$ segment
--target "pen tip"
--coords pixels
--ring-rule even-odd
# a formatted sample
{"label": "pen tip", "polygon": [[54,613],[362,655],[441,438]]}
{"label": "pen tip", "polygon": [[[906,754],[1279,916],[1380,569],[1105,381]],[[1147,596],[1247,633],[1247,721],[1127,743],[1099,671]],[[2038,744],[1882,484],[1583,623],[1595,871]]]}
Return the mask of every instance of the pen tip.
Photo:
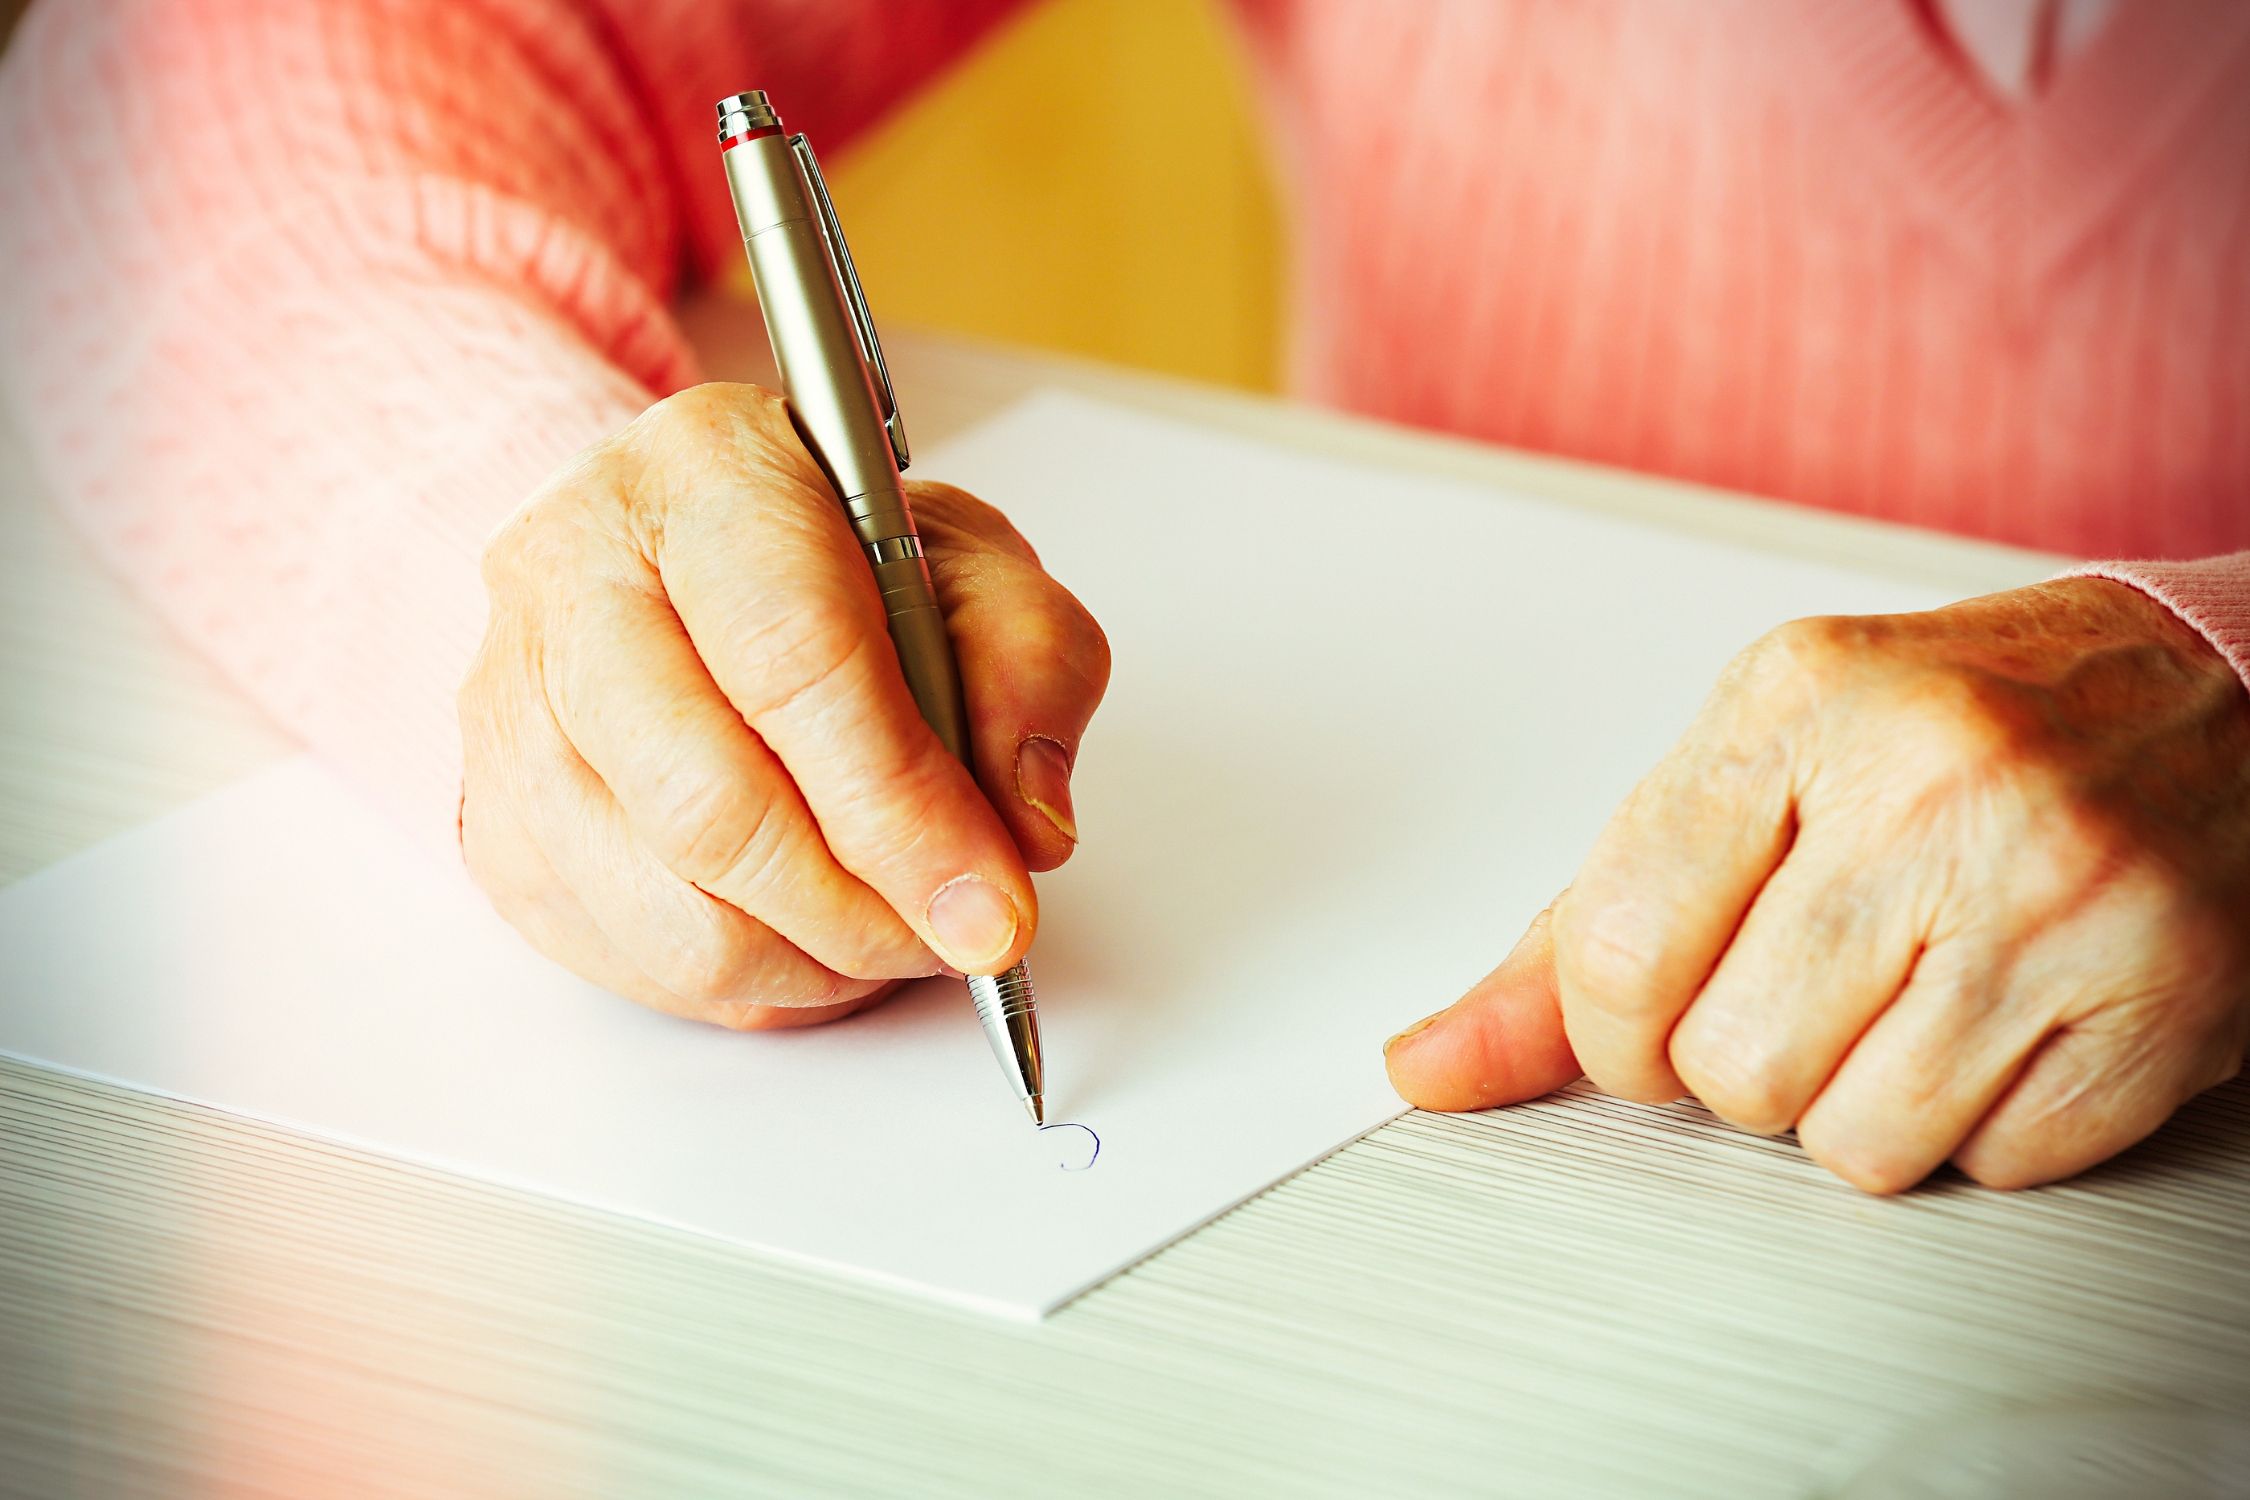
{"label": "pen tip", "polygon": [[1044,1126],[1044,1119],[1043,1100],[1038,1096],[1032,1096],[1025,1100],[1026,1110],[1035,1126]]}

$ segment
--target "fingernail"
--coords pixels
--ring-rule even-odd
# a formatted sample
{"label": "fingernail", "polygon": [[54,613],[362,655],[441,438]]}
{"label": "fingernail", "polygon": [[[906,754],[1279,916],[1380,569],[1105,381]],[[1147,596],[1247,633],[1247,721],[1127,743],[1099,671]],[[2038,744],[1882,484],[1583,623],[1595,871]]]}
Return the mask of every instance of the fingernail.
{"label": "fingernail", "polygon": [[1042,814],[1066,838],[1075,844],[1079,837],[1071,798],[1069,758],[1061,743],[1044,736],[1033,736],[1020,743],[1016,766],[1016,783],[1019,796]]}
{"label": "fingernail", "polygon": [[966,874],[945,884],[932,898],[927,909],[927,919],[944,957],[955,966],[967,972],[987,972],[1012,947],[1020,919],[1013,903],[1000,889],[979,877]]}
{"label": "fingernail", "polygon": [[1394,1035],[1384,1043],[1383,1051],[1386,1058],[1395,1046],[1423,1032],[1443,1017],[1447,1012],[1441,1011],[1416,1022]]}

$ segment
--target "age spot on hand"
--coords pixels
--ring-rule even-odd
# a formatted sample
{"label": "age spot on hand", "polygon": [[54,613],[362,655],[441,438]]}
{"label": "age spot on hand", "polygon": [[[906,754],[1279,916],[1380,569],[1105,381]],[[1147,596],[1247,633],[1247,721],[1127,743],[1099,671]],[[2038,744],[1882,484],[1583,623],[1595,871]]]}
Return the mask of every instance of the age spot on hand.
{"label": "age spot on hand", "polygon": [[1049,1137],[1049,1144],[1057,1148],[1058,1166],[1065,1172],[1078,1172],[1092,1168],[1100,1153],[1101,1143],[1099,1136],[1090,1127],[1074,1122],[1054,1122],[1038,1127],[1043,1137],[1055,1132],[1061,1133]]}

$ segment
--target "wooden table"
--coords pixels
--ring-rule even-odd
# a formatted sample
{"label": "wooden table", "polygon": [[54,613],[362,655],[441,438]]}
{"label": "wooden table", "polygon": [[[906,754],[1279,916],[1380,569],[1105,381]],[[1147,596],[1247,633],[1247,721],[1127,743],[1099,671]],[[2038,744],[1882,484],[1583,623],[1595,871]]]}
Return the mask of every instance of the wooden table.
{"label": "wooden table", "polygon": [[[1408,1116],[1264,1195],[1035,1327],[1014,1326],[775,1264],[722,1245],[413,1168],[205,1111],[0,1063],[0,1494],[619,1496],[704,1494],[1071,1495],[1810,1494],[1835,1488],[1877,1456],[1992,1412],[2158,1403],[2250,1412],[2250,1096],[2240,1084],[2203,1098],[2152,1144],[2074,1184],[2010,1198],[1948,1178],[1896,1202],[1867,1199],[1828,1179],[1789,1143],[1742,1137],[1690,1105],[1644,1108],[1574,1094],[1486,1117]],[[288,745],[120,591],[38,502],[17,440],[0,442],[0,878],[15,878],[281,756]],[[1675,528],[1980,592],[2040,577],[2053,559],[1849,521],[1348,420],[1302,407],[925,336],[897,338],[893,359],[919,447],[1049,383],[1406,471],[1442,472]],[[698,314],[706,347],[741,346],[739,313]]]}

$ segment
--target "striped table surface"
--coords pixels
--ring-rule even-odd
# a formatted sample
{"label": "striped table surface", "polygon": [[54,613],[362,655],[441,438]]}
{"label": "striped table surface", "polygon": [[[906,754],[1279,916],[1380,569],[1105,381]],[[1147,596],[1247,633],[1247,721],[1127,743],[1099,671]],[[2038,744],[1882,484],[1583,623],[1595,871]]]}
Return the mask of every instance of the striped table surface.
{"label": "striped table surface", "polygon": [[[1576,1090],[1519,1110],[1469,1117],[1405,1116],[1030,1328],[840,1282],[693,1237],[408,1166],[210,1111],[0,1062],[0,1495],[555,1496],[738,1494],[1000,1495],[1907,1494],[1942,1460],[1961,1472],[2023,1434],[2050,1450],[2097,1432],[2175,1478],[2225,1467],[2250,1388],[2250,1088],[2206,1094],[2150,1144],[2070,1185],[2005,1196],[1948,1177],[1900,1200],[1872,1201],[1830,1180],[1791,1144],[1734,1133],[1693,1105],[1635,1107]],[[0,875],[14,879],[284,754],[288,745],[122,593],[41,505],[18,438],[0,440]],[[1676,528],[1982,592],[2040,576],[2052,561],[1368,425],[1295,406],[927,336],[895,338],[898,378],[917,442],[934,441],[1049,383],[1405,470],[1463,475]],[[695,315],[717,369],[753,374],[741,312],[714,306]]]}

